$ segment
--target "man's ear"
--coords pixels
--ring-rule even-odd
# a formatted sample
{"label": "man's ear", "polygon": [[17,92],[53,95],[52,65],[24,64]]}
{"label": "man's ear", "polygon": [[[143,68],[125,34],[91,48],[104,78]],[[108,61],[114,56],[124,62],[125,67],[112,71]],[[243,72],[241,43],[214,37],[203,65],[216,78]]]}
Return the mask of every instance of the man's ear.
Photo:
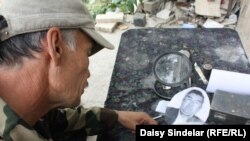
{"label": "man's ear", "polygon": [[60,29],[56,27],[54,27],[50,28],[47,32],[46,37],[46,42],[47,50],[52,60],[55,64],[56,66],[60,61],[61,56],[62,58],[63,47],[63,43]]}

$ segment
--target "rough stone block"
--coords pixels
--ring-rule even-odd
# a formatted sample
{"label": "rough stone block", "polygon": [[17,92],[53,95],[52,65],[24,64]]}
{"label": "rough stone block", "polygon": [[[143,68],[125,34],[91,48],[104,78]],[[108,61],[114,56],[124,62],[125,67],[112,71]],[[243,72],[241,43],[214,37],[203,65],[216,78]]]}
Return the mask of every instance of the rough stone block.
{"label": "rough stone block", "polygon": [[112,23],[119,22],[123,22],[124,18],[124,14],[122,13],[108,13],[106,14],[100,14],[96,16],[96,22],[99,23]]}
{"label": "rough stone block", "polygon": [[101,31],[104,32],[112,33],[113,32],[115,28],[117,23],[97,23],[95,26],[95,30]]}

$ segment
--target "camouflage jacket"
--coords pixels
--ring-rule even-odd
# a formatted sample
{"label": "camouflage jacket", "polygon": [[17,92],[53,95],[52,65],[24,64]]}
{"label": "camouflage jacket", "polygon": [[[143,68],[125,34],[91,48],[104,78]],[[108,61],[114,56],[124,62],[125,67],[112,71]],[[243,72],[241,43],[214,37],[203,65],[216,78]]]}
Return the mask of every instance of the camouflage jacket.
{"label": "camouflage jacket", "polygon": [[85,109],[81,106],[74,109],[69,108],[65,109],[55,109],[49,112],[43,117],[32,127],[30,126],[15,113],[0,97],[0,141],[55,141],[86,140],[87,135],[95,135],[100,134],[104,131],[113,127],[117,120],[118,116],[114,111],[106,109],[94,107],[95,108]]}

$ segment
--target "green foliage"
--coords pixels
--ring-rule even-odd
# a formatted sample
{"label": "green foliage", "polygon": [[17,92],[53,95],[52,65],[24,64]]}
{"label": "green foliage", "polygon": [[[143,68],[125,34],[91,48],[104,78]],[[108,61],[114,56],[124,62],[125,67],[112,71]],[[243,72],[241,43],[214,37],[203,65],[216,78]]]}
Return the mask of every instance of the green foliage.
{"label": "green foliage", "polygon": [[117,6],[121,9],[122,12],[126,13],[133,14],[135,11],[134,7],[137,6],[137,0],[123,0],[120,5]]}
{"label": "green foliage", "polygon": [[[97,14],[103,14],[107,12],[108,11],[115,11],[117,8],[122,12],[126,14],[134,14],[135,10],[135,8],[133,7],[137,6],[137,0],[99,0],[99,2],[93,4],[89,4],[89,0],[83,0],[83,2],[87,3],[87,6],[94,19]],[[140,0],[140,2],[142,1],[144,0]]]}
{"label": "green foliage", "polygon": [[100,0],[97,2],[92,3],[94,2],[90,2],[94,0],[83,0],[83,1],[86,5],[88,9],[90,12],[90,13],[93,17],[94,18],[95,18],[97,14],[103,14],[107,11],[108,7],[108,5],[110,2],[110,0]]}
{"label": "green foliage", "polygon": [[89,0],[81,0],[85,3],[89,3]]}
{"label": "green foliage", "polygon": [[112,3],[117,4],[118,4],[123,0],[112,0]]}

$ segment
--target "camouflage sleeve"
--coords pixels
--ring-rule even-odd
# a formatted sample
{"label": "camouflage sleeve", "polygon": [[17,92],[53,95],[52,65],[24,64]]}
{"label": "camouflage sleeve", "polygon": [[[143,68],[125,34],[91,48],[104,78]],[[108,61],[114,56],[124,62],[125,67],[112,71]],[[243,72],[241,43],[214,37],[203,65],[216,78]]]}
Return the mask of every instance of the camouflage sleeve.
{"label": "camouflage sleeve", "polygon": [[70,108],[63,109],[57,110],[53,110],[53,112],[50,112],[49,116],[46,117],[49,122],[50,130],[52,133],[59,132],[63,133],[64,132],[68,132],[83,129],[87,135],[94,135],[99,134],[108,129],[112,129],[115,123],[117,122],[118,116],[116,112],[112,110],[101,108],[94,107],[92,108],[86,109],[81,106],[74,109]]}

